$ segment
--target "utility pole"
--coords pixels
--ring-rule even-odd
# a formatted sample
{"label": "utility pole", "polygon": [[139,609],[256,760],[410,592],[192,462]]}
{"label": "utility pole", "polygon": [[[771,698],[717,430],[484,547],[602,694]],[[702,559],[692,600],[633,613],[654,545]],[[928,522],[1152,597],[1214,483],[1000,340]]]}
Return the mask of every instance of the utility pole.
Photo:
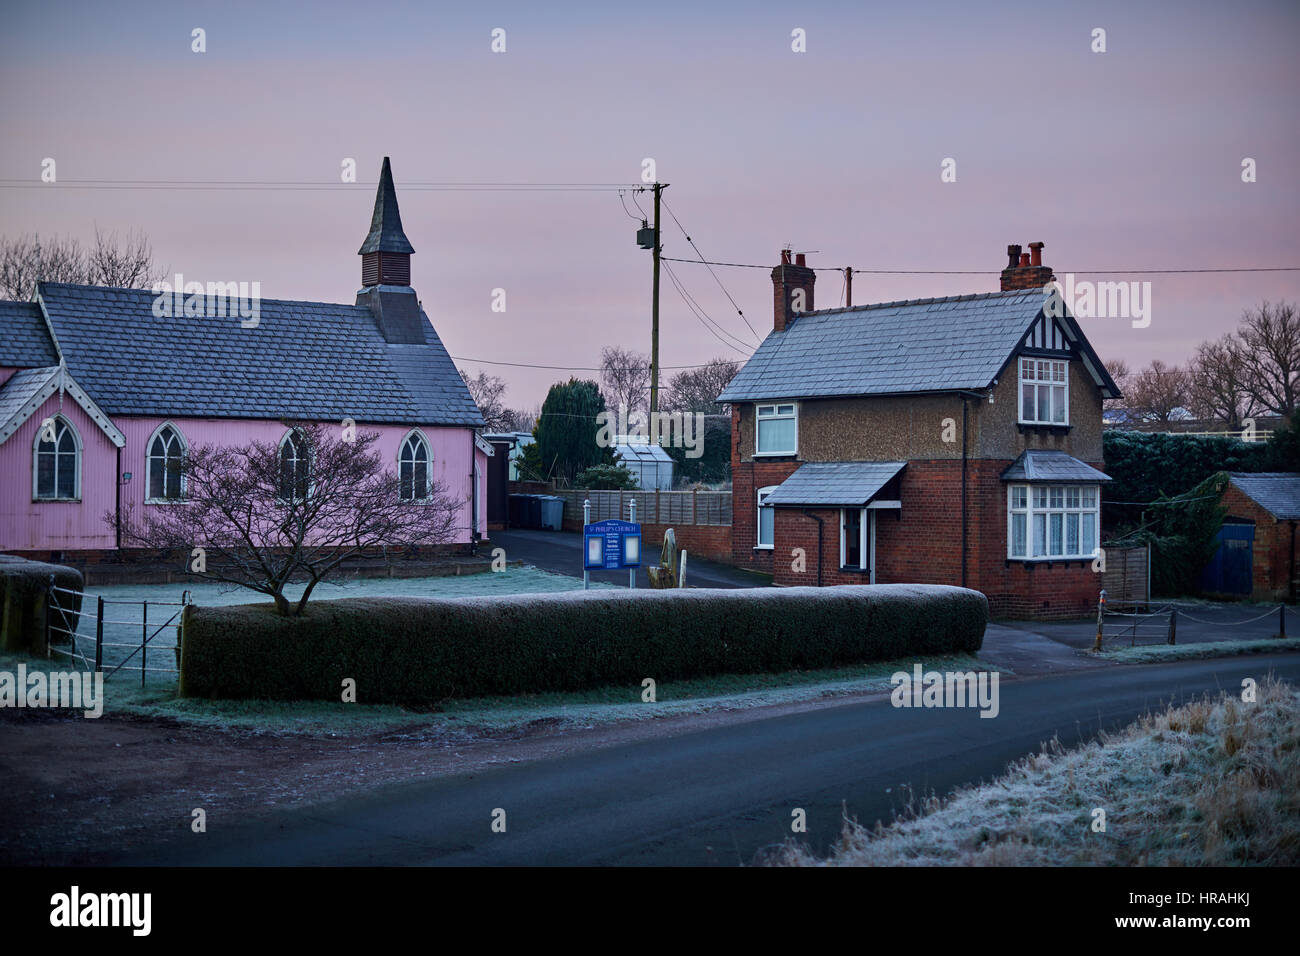
{"label": "utility pole", "polygon": [[659,350],[659,309],[661,234],[660,224],[661,206],[661,193],[665,185],[657,182],[653,184],[654,198],[652,320],[650,407],[650,413],[658,412]]}

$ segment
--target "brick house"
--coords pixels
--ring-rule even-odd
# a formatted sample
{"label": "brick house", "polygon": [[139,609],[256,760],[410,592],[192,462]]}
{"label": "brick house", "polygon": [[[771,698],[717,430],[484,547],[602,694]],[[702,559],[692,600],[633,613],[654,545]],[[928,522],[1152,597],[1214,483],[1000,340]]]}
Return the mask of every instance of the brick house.
{"label": "brick house", "polygon": [[815,271],[786,251],[774,272],[774,328],[718,399],[732,404],[733,561],[772,573],[780,586],[910,582],[964,585],[986,593],[995,616],[1071,617],[1095,608],[1102,483],[1102,400],[1121,394],[1066,308],[1043,310],[1053,270],[1041,264],[1042,243],[1033,243],[1029,254],[1011,245],[999,292],[814,310]]}
{"label": "brick house", "polygon": [[1295,601],[1296,553],[1296,529],[1300,516],[1300,473],[1228,473],[1220,503],[1226,509],[1225,526],[1253,525],[1253,539],[1237,534],[1222,535],[1221,548],[1229,548],[1239,543],[1250,549],[1250,597],[1256,600],[1269,601],[1278,600]]}

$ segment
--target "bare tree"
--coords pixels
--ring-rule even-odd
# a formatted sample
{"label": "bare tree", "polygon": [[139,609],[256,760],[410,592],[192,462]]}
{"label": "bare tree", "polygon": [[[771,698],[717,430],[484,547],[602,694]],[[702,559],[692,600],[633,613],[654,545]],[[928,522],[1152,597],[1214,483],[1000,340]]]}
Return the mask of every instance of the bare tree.
{"label": "bare tree", "polygon": [[1293,304],[1282,302],[1273,305],[1265,301],[1256,310],[1246,310],[1237,333],[1246,389],[1251,397],[1261,408],[1285,417],[1295,410],[1300,389],[1300,316]]}
{"label": "bare tree", "polygon": [[104,234],[96,224],[94,245],[86,252],[85,284],[123,288],[149,288],[164,277],[166,271],[156,266],[151,245],[143,231],[129,230],[120,240],[116,232]]}
{"label": "bare tree", "polygon": [[1132,386],[1133,374],[1127,362],[1122,359],[1110,359],[1104,363],[1106,370],[1121,392],[1121,398],[1103,400],[1103,411],[1123,410],[1128,408],[1127,394]]}
{"label": "bare tree", "polygon": [[76,238],[54,236],[44,239],[38,235],[22,235],[13,240],[0,237],[0,294],[9,299],[30,300],[38,281],[61,282],[131,288],[147,288],[164,276],[166,271],[156,265],[148,238],[142,231],[130,231],[120,238],[116,232],[105,234],[96,225],[94,246],[86,250]]}
{"label": "bare tree", "polygon": [[1185,413],[1190,401],[1188,375],[1182,367],[1170,366],[1159,360],[1154,360],[1147,368],[1134,376],[1128,390],[1126,406],[1138,420],[1152,422],[1164,422],[1178,420],[1180,412]]}
{"label": "bare tree", "polygon": [[31,299],[38,281],[81,283],[85,278],[85,253],[76,238],[55,236],[44,239],[38,234],[30,235],[24,234],[13,240],[0,237],[0,291],[6,299],[27,301]]}
{"label": "bare tree", "polygon": [[1243,419],[1256,414],[1256,403],[1249,391],[1242,345],[1237,338],[1229,334],[1216,341],[1201,342],[1188,366],[1188,382],[1191,407],[1198,417],[1221,421],[1234,430],[1240,427]]}
{"label": "bare tree", "polygon": [[503,415],[502,429],[506,431],[525,432],[532,432],[536,425],[540,414],[540,404],[530,409],[506,409]]}
{"label": "bare tree", "polygon": [[489,431],[499,431],[507,428],[507,417],[508,411],[503,404],[503,398],[507,385],[501,377],[491,376],[480,370],[477,375],[472,377],[460,369],[461,375],[467,386],[485,421],[485,428]]}
{"label": "bare tree", "polygon": [[[130,508],[123,516],[123,538],[135,546],[184,553],[188,572],[203,578],[235,584],[271,596],[280,615],[301,615],[315,586],[348,559],[379,549],[387,558],[391,551],[436,545],[452,540],[464,507],[432,480],[425,464],[408,464],[399,479],[372,449],[378,433],[358,433],[350,441],[333,426],[291,423],[293,439],[282,446],[255,440],[241,447],[195,446],[177,466],[184,476],[182,500],[168,506],[149,508],[139,516]],[[285,597],[285,588],[294,580],[305,581],[305,589],[296,603]],[[116,521],[111,511],[104,520]]]}
{"label": "bare tree", "polygon": [[606,346],[601,351],[600,378],[601,391],[611,412],[617,413],[619,407],[626,407],[629,412],[648,409],[650,381],[649,358],[643,354],[613,346]]}
{"label": "bare tree", "polygon": [[699,368],[684,370],[673,375],[668,384],[665,406],[674,410],[711,413],[724,413],[729,411],[729,406],[716,400],[718,396],[739,371],[739,363],[722,358],[715,358]]}

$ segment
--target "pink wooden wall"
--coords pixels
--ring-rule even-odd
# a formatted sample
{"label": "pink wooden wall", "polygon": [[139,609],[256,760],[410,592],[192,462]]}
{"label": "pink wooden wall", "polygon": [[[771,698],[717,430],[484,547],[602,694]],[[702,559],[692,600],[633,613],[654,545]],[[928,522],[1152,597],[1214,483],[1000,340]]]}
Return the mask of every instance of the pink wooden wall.
{"label": "pink wooden wall", "polygon": [[[32,476],[34,439],[44,418],[61,410],[56,394],[0,447],[0,550],[56,550],[111,549],[116,546],[114,528],[102,519],[116,504],[114,479],[118,472],[116,447],[73,400],[64,396],[61,412],[79,432],[83,448],[80,502],[33,502]],[[253,439],[277,443],[287,430],[283,423],[261,420],[118,417],[113,422],[127,439],[121,454],[121,472],[133,474],[122,490],[123,508],[143,509],[172,506],[146,504],[148,443],[158,427],[167,420],[178,429],[189,446],[204,444],[242,445]],[[422,427],[433,454],[433,479],[462,503],[462,526],[455,543],[468,543],[470,536],[471,455],[478,460],[479,535],[486,536],[486,456],[473,448],[473,432],[466,428]],[[396,473],[399,446],[410,430],[407,426],[357,424],[358,431],[377,431],[380,435],[375,447],[389,469]]]}

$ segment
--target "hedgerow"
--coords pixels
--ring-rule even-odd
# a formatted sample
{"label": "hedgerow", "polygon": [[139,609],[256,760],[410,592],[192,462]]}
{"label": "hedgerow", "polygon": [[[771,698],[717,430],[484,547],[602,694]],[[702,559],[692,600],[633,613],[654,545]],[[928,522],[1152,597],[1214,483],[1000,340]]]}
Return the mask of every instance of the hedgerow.
{"label": "hedgerow", "polygon": [[186,609],[179,686],[184,697],[340,700],[344,679],[355,679],[358,702],[430,705],[449,698],[576,690],[615,684],[724,674],[817,669],[899,657],[978,651],[989,615],[986,597],[970,589],[922,585],[881,585],[848,587],[733,590],[598,591],[465,599],[361,598],[315,602],[296,618],[276,615],[271,604]]}

